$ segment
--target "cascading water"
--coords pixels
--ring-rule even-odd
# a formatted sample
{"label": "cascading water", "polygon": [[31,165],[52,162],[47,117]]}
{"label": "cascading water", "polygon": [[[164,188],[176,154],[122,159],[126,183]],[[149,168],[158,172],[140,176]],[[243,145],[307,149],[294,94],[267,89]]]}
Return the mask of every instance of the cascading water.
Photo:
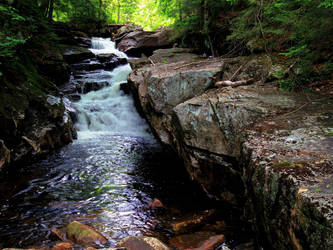
{"label": "cascading water", "polygon": [[[93,227],[104,234],[110,241],[109,246],[129,235],[149,235],[167,238],[170,231],[160,226],[164,220],[172,220],[177,215],[171,214],[160,217],[153,213],[149,206],[155,197],[160,199],[179,216],[180,211],[192,210],[201,206],[197,189],[184,177],[183,166],[163,151],[162,147],[153,138],[146,123],[136,112],[131,98],[120,91],[119,86],[124,83],[132,68],[127,64],[110,71],[103,70],[80,72],[80,79],[96,83],[108,81],[107,87],[81,95],[81,100],[73,104],[78,111],[78,139],[47,159],[12,172],[8,175],[0,177],[0,188],[3,192],[0,196],[0,249],[4,247],[24,247],[40,245],[52,246],[58,241],[51,236],[51,228],[62,228],[72,221],[76,220]],[[92,42],[93,46],[92,51],[96,54],[113,53],[121,57],[127,56],[116,50],[113,42],[108,39],[94,38]]]}
{"label": "cascading water", "polygon": [[[136,111],[131,97],[123,94],[120,90],[120,84],[126,83],[127,77],[131,70],[129,63],[118,67],[111,72],[103,70],[92,74],[87,75],[86,81],[97,81],[100,79],[106,80],[109,82],[108,86],[98,91],[93,91],[81,96],[81,100],[75,104],[76,107],[79,112],[77,127],[79,131],[79,136],[83,136],[93,132],[101,132],[111,134],[134,135],[148,138],[152,136],[147,131],[149,130],[145,121],[140,117]],[[114,48],[114,42],[104,39],[96,38],[92,40],[92,47],[91,51],[96,54],[111,53],[124,57],[127,56]]]}
{"label": "cascading water", "polygon": [[120,51],[115,48],[115,42],[111,41],[111,39],[97,38],[93,38],[92,41],[92,47],[90,50],[95,54],[113,53],[119,57],[122,57],[127,58],[127,55],[124,53]]}
{"label": "cascading water", "polygon": [[[149,127],[136,111],[131,97],[123,93],[120,89],[120,84],[124,83],[132,68],[127,64],[118,67],[112,71],[100,70],[81,72],[80,78],[86,82],[108,82],[107,86],[97,91],[93,91],[82,95],[80,101],[73,104],[78,111],[78,139],[57,153],[47,159],[15,171],[8,176],[0,177],[0,190],[5,190],[0,197],[0,247],[23,247],[39,244],[53,245],[54,238],[50,236],[51,229],[64,227],[74,219],[90,225],[108,236],[111,245],[124,237],[131,235],[153,234],[151,230],[155,222],[156,218],[149,209],[149,205],[155,197],[180,204],[192,203],[180,196],[187,189],[183,187],[183,180],[177,179],[177,172],[171,174],[170,168],[178,166],[162,150],[149,131]],[[96,38],[92,40],[93,48],[90,50],[97,54],[114,53],[121,57],[127,56],[116,50],[113,42],[108,39]],[[192,195],[184,194],[185,198]]]}

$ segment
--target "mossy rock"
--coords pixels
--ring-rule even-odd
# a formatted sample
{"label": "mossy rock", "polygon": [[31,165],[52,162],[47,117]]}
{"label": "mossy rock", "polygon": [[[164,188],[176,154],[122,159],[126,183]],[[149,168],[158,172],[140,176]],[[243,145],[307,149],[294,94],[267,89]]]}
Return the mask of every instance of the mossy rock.
{"label": "mossy rock", "polygon": [[68,239],[77,244],[87,246],[94,246],[96,245],[101,246],[105,245],[108,241],[106,237],[105,237],[100,233],[96,231],[92,228],[79,222],[75,221],[73,221],[67,226],[66,231],[66,235]]}

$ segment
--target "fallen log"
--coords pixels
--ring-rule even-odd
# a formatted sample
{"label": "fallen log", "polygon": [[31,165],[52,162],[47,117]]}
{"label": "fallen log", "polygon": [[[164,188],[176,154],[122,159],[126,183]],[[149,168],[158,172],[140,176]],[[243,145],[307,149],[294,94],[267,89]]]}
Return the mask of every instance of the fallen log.
{"label": "fallen log", "polygon": [[236,81],[234,82],[229,80],[221,81],[219,81],[215,83],[215,86],[219,88],[224,87],[232,87],[232,88],[240,86],[249,85],[253,83],[254,83],[254,79],[253,78],[249,78],[251,79]]}

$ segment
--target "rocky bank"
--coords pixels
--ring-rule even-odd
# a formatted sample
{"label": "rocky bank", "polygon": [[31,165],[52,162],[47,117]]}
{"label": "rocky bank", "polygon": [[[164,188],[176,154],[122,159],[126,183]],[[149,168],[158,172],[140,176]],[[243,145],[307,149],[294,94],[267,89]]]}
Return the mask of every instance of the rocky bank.
{"label": "rocky bank", "polygon": [[[70,114],[69,102],[64,99],[60,87],[69,81],[71,72],[71,65],[96,56],[86,48],[91,47],[91,41],[88,35],[68,24],[54,23],[52,28],[53,32],[44,31],[38,36],[32,38],[27,45],[19,50],[16,57],[2,66],[0,80],[1,84],[0,93],[0,127],[1,131],[0,138],[0,171],[9,167],[16,165],[26,164],[46,156],[55,150],[71,142],[77,137]],[[105,31],[110,37],[112,31],[120,27],[107,26]],[[52,39],[46,39],[47,36],[52,37],[56,36],[58,40],[51,44]]]}
{"label": "rocky bank", "polygon": [[[129,84],[139,106],[155,133],[162,143],[182,157],[188,172],[193,179],[199,182],[208,195],[218,200],[224,200],[243,210],[245,220],[251,223],[261,245],[268,249],[331,249],[333,245],[332,215],[333,205],[333,135],[333,100],[309,94],[300,95],[283,92],[273,84],[267,82],[274,80],[275,67],[268,56],[243,57],[230,59],[212,58],[203,58],[186,49],[174,48],[155,51],[151,57],[131,60],[134,70],[129,77]],[[220,80],[244,80],[253,78],[254,83],[247,86],[215,88],[215,83]]]}

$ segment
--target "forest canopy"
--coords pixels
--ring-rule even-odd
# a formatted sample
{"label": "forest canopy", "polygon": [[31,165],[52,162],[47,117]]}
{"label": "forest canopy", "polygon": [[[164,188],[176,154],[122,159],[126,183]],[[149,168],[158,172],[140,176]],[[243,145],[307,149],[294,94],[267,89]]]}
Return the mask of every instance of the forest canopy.
{"label": "forest canopy", "polygon": [[[1,27],[0,40],[0,58],[9,58],[13,56],[16,49],[27,41],[42,29],[47,29],[48,23],[56,21],[74,23],[79,25],[88,23],[115,24],[135,23],[149,30],[153,30],[163,26],[173,26],[177,37],[181,37],[178,43],[181,46],[195,47],[214,56],[235,56],[258,52],[275,53],[293,61],[295,67],[307,81],[311,80],[315,77],[314,71],[318,71],[322,74],[330,74],[333,69],[332,55],[333,31],[333,0],[1,0],[0,9],[0,23]],[[291,86],[297,85],[294,80]],[[297,77],[303,81],[302,77]]]}

